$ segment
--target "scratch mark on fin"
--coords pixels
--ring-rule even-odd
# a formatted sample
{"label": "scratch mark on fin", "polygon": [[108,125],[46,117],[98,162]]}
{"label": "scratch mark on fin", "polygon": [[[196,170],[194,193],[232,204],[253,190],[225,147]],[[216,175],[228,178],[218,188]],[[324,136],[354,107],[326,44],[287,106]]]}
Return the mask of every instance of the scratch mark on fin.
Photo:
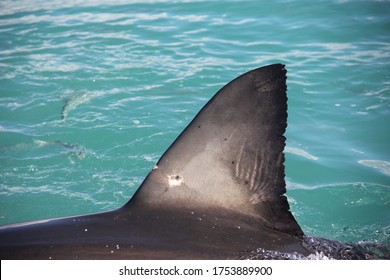
{"label": "scratch mark on fin", "polygon": [[252,172],[250,187],[251,190],[253,190],[255,186],[254,185],[256,176],[257,178],[258,158],[258,149],[256,149],[255,157],[255,161],[254,166]]}
{"label": "scratch mark on fin", "polygon": [[237,160],[236,162],[235,175],[235,176],[240,178],[242,177],[240,170],[241,160],[243,153],[246,142],[246,138],[247,140],[246,136],[243,141],[243,143],[240,147]]}

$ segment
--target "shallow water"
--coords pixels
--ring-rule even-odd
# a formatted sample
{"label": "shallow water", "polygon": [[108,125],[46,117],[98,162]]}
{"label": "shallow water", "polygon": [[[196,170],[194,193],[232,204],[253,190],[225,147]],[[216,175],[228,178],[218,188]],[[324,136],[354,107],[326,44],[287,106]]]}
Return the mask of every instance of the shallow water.
{"label": "shallow water", "polygon": [[81,214],[113,209],[125,203],[132,195],[163,152],[215,92],[232,79],[250,69],[276,62],[285,63],[288,71],[289,118],[287,131],[286,176],[289,200],[294,214],[307,234],[345,241],[370,240],[390,243],[390,128],[389,124],[390,72],[390,4],[385,1],[240,1],[70,1],[0,1],[0,224],[36,219]]}

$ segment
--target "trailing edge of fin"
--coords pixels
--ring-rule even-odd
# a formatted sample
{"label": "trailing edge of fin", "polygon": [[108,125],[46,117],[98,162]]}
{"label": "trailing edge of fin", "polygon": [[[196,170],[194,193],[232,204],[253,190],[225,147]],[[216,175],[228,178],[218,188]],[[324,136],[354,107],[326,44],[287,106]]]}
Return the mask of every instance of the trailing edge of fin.
{"label": "trailing edge of fin", "polygon": [[302,236],[302,231],[289,210],[288,202],[284,195],[286,191],[284,177],[284,155],[285,139],[284,134],[287,124],[286,70],[283,64],[275,64],[249,71],[224,86],[202,109],[163,155],[132,198],[122,209],[129,209],[133,206],[142,207],[157,207],[176,208],[205,209],[209,207],[216,207],[249,215],[254,216],[266,226],[270,228]]}

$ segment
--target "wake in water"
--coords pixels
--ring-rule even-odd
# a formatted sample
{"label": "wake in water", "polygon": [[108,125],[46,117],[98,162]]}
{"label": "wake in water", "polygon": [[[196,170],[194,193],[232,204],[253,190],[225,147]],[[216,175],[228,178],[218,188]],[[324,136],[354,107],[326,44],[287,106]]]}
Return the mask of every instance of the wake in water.
{"label": "wake in water", "polygon": [[89,102],[93,97],[92,95],[88,93],[85,93],[80,96],[75,97],[67,99],[61,111],[61,119],[64,120],[65,120],[69,112],[70,111],[76,108],[82,104]]}
{"label": "wake in water", "polygon": [[50,145],[62,147],[66,149],[68,154],[69,154],[69,159],[73,158],[73,157],[78,159],[80,160],[84,159],[87,153],[87,152],[86,148],[80,145],[76,144],[72,144],[60,141],[61,140],[50,141],[34,140],[34,143],[40,147],[47,146],[52,146]]}
{"label": "wake in water", "polygon": [[[50,141],[46,141],[37,139],[33,139],[32,142],[23,142],[11,145],[4,146],[0,148],[0,152],[4,153],[11,153],[15,154],[20,153],[24,153],[27,151],[32,151],[42,149],[44,148],[43,154],[36,151],[34,153],[34,157],[37,159],[44,157],[49,157],[53,155],[57,155],[64,152],[68,155],[69,161],[70,159],[73,163],[73,159],[81,160],[85,158],[88,152],[84,146],[77,144],[73,144],[65,142],[58,140]],[[45,148],[53,148],[56,150],[52,151]]]}
{"label": "wake in water", "polygon": [[259,248],[258,249],[242,253],[239,259],[258,260],[271,260],[275,259],[284,260],[302,260],[306,259],[313,260],[327,260],[331,259],[346,260],[361,260],[384,259],[390,259],[390,245],[378,243],[374,243],[363,241],[356,243],[345,243],[318,237],[306,236],[303,239],[303,245],[311,254],[307,256],[297,253],[286,253],[277,251],[267,250]]}

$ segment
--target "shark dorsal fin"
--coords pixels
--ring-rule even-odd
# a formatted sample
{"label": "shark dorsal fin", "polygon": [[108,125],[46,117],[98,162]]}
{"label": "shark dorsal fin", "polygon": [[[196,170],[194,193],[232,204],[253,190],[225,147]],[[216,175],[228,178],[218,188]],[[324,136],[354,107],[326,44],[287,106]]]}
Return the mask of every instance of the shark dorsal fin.
{"label": "shark dorsal fin", "polygon": [[133,206],[149,208],[157,207],[162,208],[192,209],[216,207],[254,217],[269,228],[301,236],[302,231],[289,210],[289,205],[285,196],[284,163],[285,131],[287,124],[286,69],[283,64],[275,64],[253,70],[242,75],[224,86],[203,108],[163,155],[132,198],[122,209],[130,211]]}

